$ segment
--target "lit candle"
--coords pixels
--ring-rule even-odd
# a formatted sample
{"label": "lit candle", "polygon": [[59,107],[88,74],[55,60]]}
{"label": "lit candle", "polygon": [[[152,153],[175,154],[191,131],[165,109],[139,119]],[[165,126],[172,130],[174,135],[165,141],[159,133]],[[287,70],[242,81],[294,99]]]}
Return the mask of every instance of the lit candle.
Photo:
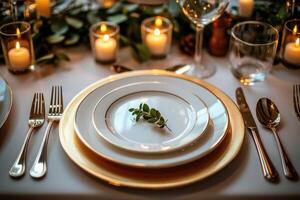
{"label": "lit candle", "polygon": [[159,28],[160,27],[162,26],[162,21],[161,17],[157,17],[155,20],[155,26],[154,31],[147,34],[146,37],[145,42],[146,40],[146,45],[147,45],[152,55],[161,55],[165,53],[167,44],[168,44],[168,39],[166,34],[161,32]]}
{"label": "lit candle", "polygon": [[284,59],[288,62],[292,64],[300,64],[300,38],[297,38],[295,42],[288,43],[285,48],[284,57]]}
{"label": "lit candle", "polygon": [[107,34],[104,34],[107,32],[107,28],[105,24],[102,24],[100,27],[100,32],[103,33],[104,33],[103,36],[95,40],[95,48],[96,58],[100,61],[110,61],[115,59],[117,51],[117,43],[116,39],[111,37]]}
{"label": "lit candle", "polygon": [[36,5],[36,9],[39,15],[44,17],[48,17],[47,18],[51,16],[51,0],[35,0]]}
{"label": "lit candle", "polygon": [[254,6],[254,1],[252,0],[239,0],[239,16],[244,17],[250,17],[252,14]]}
{"label": "lit candle", "polygon": [[18,40],[16,43],[16,47],[9,50],[8,55],[9,61],[12,69],[23,69],[28,68],[28,67],[30,64],[30,53],[28,49],[20,46],[20,44]]}

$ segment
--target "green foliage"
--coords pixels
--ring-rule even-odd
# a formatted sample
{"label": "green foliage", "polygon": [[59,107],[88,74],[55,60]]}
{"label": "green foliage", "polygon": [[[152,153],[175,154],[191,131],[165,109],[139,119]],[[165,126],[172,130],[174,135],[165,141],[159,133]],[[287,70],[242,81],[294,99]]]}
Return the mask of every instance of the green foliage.
{"label": "green foliage", "polygon": [[157,127],[162,128],[166,127],[170,132],[172,132],[168,126],[167,125],[167,120],[165,120],[159,111],[153,108],[151,108],[145,103],[141,103],[139,106],[139,108],[131,108],[130,107],[129,112],[131,112],[133,116],[137,116],[135,118],[136,123],[137,122],[142,118],[149,123],[155,124]]}

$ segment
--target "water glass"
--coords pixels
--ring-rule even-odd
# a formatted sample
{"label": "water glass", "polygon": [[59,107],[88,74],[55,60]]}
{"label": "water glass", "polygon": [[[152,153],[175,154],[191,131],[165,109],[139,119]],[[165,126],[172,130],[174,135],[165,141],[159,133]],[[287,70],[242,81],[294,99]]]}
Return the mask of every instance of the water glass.
{"label": "water glass", "polygon": [[256,82],[260,82],[264,80],[272,67],[276,52],[279,37],[278,32],[275,28],[270,25],[266,23],[255,21],[246,21],[237,24],[232,28],[231,35],[230,53],[229,56],[231,64],[231,70],[234,76],[238,78],[242,84],[247,85],[252,85]]}

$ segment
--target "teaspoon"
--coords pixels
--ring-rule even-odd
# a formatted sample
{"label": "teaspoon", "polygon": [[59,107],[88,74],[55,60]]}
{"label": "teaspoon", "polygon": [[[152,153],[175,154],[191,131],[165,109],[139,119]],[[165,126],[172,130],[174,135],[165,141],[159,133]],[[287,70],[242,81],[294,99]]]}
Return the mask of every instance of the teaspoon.
{"label": "teaspoon", "polygon": [[276,128],[279,125],[280,121],[280,114],[274,102],[267,98],[261,98],[257,103],[256,109],[256,113],[257,117],[261,124],[272,131],[275,137],[275,141],[276,141],[279,152],[284,173],[285,176],[290,179],[298,179],[298,175],[291,162],[289,159],[287,154],[283,146],[277,133]]}

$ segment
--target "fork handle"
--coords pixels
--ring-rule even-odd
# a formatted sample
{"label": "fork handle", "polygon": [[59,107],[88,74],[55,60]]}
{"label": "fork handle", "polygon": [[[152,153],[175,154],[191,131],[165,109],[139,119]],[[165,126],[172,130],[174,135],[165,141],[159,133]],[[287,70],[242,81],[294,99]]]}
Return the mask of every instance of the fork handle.
{"label": "fork handle", "polygon": [[30,127],[27,133],[24,141],[18,156],[10,170],[9,173],[10,176],[16,178],[21,177],[23,174],[24,176],[26,165],[26,158],[28,146],[29,141],[32,134],[31,134],[34,128],[32,127]]}
{"label": "fork handle", "polygon": [[48,124],[40,147],[36,158],[30,172],[31,177],[36,178],[40,178],[44,176],[46,174],[47,170],[47,148],[48,140],[50,133],[51,128],[53,123],[52,119]]}

